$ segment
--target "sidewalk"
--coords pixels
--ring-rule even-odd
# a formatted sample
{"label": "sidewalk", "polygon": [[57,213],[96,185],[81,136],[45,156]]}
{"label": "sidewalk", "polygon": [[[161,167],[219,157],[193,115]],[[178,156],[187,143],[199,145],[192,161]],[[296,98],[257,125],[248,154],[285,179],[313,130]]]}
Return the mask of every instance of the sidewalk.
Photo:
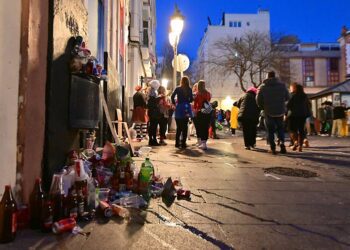
{"label": "sidewalk", "polygon": [[[204,152],[192,146],[185,150],[175,149],[173,141],[168,141],[169,145],[164,147],[157,147],[152,150],[150,157],[156,168],[157,173],[164,177],[180,178],[185,189],[190,189],[192,193],[192,201],[176,200],[169,208],[159,199],[152,201],[148,209],[133,217],[131,221],[113,220],[106,222],[96,221],[85,226],[83,231],[90,232],[89,236],[67,234],[62,236],[55,236],[51,234],[43,234],[27,230],[20,232],[15,242],[7,245],[0,245],[0,249],[215,249],[350,249],[350,138],[309,137],[311,147],[301,153],[290,152],[286,155],[268,155],[264,140],[258,141],[256,150],[250,151],[244,150],[242,136],[232,137],[228,134],[222,139],[209,141],[209,150]],[[264,168],[281,167],[297,168],[314,172],[318,176],[311,178],[294,177],[264,172]],[[142,163],[142,158],[134,158],[138,166]],[[195,143],[194,139],[187,144],[191,145]]]}

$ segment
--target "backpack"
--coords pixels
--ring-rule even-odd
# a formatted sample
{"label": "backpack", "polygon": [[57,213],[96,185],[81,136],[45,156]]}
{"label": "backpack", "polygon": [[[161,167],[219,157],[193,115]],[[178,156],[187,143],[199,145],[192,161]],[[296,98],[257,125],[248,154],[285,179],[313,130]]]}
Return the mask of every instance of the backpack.
{"label": "backpack", "polygon": [[204,114],[211,114],[213,110],[212,106],[211,105],[208,101],[204,101],[201,109],[200,112]]}

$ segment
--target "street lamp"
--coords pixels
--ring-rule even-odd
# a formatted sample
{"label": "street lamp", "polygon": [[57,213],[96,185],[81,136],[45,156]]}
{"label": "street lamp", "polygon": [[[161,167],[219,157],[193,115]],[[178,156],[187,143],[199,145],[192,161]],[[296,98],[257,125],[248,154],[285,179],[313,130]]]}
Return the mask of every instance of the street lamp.
{"label": "street lamp", "polygon": [[170,25],[169,41],[174,51],[174,57],[173,78],[173,90],[175,89],[177,84],[176,83],[177,81],[176,77],[177,71],[177,49],[180,38],[184,25],[184,17],[179,10],[176,4],[175,6],[175,11],[171,18]]}

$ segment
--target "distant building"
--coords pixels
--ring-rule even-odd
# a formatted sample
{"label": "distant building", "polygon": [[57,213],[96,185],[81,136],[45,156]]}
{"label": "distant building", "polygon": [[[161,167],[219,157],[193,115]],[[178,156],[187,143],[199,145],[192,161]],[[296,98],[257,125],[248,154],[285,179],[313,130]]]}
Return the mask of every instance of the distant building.
{"label": "distant building", "polygon": [[133,105],[132,101],[132,97],[135,91],[134,90],[135,86],[142,84],[140,79],[147,79],[154,78],[156,73],[156,54],[155,50],[156,42],[156,0],[130,0],[130,16],[128,50],[129,48],[129,58],[127,68],[128,82],[126,92],[126,106],[129,107],[125,112],[128,121],[131,117],[130,109]]}
{"label": "distant building", "polygon": [[341,33],[341,37],[338,40],[341,49],[341,53],[340,80],[343,81],[349,78],[350,78],[350,30],[349,30],[344,26]]}
{"label": "distant building", "polygon": [[[341,58],[340,47],[338,43],[301,43],[297,44],[288,44],[278,45],[285,51],[281,60],[281,67],[283,67],[283,71],[290,77],[281,80],[290,81],[285,83],[296,82],[301,83],[305,88],[305,92],[309,94],[314,94],[330,86],[337,84],[341,80],[340,65]],[[282,74],[280,78],[284,78]]]}
{"label": "distant building", "polygon": [[[256,32],[270,34],[270,16],[269,11],[264,10],[260,10],[255,14],[223,14],[221,25],[209,25],[206,30],[201,42],[197,55],[199,61],[206,61],[210,60],[210,55],[215,54],[215,43],[228,37],[235,39],[239,39],[249,32]],[[231,108],[233,100],[237,100],[242,93],[240,86],[237,79],[234,75],[226,76],[224,77],[217,72],[212,72],[210,65],[202,65],[200,68],[201,73],[198,75],[206,81],[208,89],[212,92],[213,98],[219,102],[219,106],[226,106],[224,108]]]}

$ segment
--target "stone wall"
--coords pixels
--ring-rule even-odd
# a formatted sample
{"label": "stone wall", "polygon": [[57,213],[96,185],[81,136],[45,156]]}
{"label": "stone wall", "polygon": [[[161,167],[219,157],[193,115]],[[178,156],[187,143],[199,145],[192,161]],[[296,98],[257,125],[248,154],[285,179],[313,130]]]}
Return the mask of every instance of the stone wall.
{"label": "stone wall", "polygon": [[83,0],[51,0],[50,12],[52,20],[51,34],[49,34],[50,40],[49,57],[51,56],[49,68],[49,76],[47,90],[47,124],[46,129],[44,179],[47,188],[54,172],[60,169],[65,165],[66,155],[70,149],[79,147],[79,130],[69,128],[69,115],[70,75],[68,66],[73,43],[74,41],[73,37],[80,35],[86,39],[88,34],[88,13]]}

